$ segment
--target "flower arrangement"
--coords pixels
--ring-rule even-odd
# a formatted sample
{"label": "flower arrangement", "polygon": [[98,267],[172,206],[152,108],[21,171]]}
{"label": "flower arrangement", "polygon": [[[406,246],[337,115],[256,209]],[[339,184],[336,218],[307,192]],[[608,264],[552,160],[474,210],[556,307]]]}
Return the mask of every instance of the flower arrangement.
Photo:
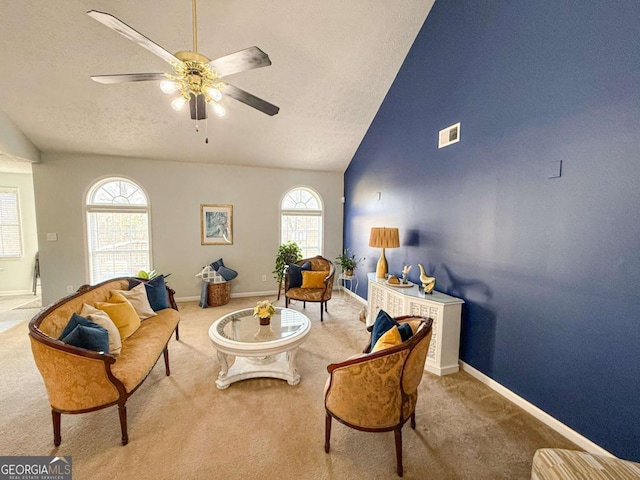
{"label": "flower arrangement", "polygon": [[[263,300],[265,301],[258,302],[254,309],[254,316],[258,317],[261,321],[260,324],[268,325],[269,320],[275,313],[275,307],[267,300]],[[263,320],[267,322],[263,324]]]}

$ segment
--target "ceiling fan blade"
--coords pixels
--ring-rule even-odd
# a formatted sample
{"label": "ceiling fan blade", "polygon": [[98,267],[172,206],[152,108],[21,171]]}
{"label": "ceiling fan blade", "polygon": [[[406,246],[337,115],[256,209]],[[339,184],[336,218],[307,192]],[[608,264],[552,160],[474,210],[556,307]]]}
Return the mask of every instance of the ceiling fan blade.
{"label": "ceiling fan blade", "polygon": [[166,75],[162,73],[138,73],[134,74],[124,74],[102,75],[91,76],[90,78],[96,82],[103,84],[114,84],[130,82],[147,81],[157,81],[167,79]]}
{"label": "ceiling fan blade", "polygon": [[182,63],[175,56],[140,33],[112,15],[94,10],[87,11],[88,15],[104,25],[143,47],[166,61],[170,63]]}
{"label": "ceiling fan blade", "polygon": [[271,62],[267,54],[255,46],[212,60],[209,64],[220,77],[224,77],[252,69],[263,67],[271,65]]}
{"label": "ceiling fan blade", "polygon": [[219,89],[221,92],[245,104],[263,112],[264,113],[271,116],[276,115],[279,111],[279,107],[275,106],[245,91],[227,83]]}

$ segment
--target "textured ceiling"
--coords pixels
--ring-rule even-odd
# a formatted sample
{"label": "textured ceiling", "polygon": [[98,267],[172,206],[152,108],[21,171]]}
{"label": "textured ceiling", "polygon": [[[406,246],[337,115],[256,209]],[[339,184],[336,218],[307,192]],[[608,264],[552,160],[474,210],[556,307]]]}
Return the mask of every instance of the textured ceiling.
{"label": "textured ceiling", "polygon": [[[199,1],[198,6],[198,51],[212,59],[255,45],[268,53],[274,65],[224,78],[233,84],[280,107],[280,113],[273,118],[229,98],[226,104],[228,112],[224,119],[212,116],[197,134],[187,109],[177,113],[170,108],[171,97],[162,93],[154,81],[105,86],[91,81],[89,75],[171,71],[168,63],[85,15],[91,9],[110,13],[171,52],[192,49],[191,1],[187,0],[149,0],[139,1],[85,0],[46,1],[42,0],[0,0],[0,59],[1,71],[0,106],[41,152],[74,152],[227,164],[334,171],[345,170],[385,96],[434,0],[408,0],[395,3],[379,0],[296,0]],[[208,130],[209,143],[205,145],[205,126]]]}

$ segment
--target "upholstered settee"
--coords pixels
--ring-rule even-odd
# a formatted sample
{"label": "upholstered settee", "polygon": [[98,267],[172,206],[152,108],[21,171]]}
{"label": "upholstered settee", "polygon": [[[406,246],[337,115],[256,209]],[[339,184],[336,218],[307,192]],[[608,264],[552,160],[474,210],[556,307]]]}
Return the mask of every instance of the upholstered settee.
{"label": "upholstered settee", "polygon": [[327,311],[327,302],[331,299],[335,272],[335,267],[331,261],[318,255],[312,258],[303,259],[293,264],[289,265],[287,273],[285,277],[285,306],[288,308],[290,300],[297,300],[303,302],[303,308],[306,307],[306,302],[320,302],[320,320],[323,321],[323,312]]}
{"label": "upholstered settee", "polygon": [[60,338],[74,313],[79,315],[86,306],[108,301],[113,291],[129,291],[129,278],[117,278],[93,286],[85,285],[74,294],[66,297],[41,310],[29,323],[29,334],[35,363],[43,378],[52,411],[55,447],[61,443],[61,413],[72,414],[89,412],[112,406],[118,406],[123,446],[128,444],[126,406],[127,400],[143,382],[161,356],[164,355],[166,375],[170,374],[168,351],[168,344],[173,332],[179,340],[178,326],[180,317],[174,298],[174,291],[162,283],[162,295],[166,287],[165,305],[170,306],[149,314],[154,315],[139,322],[139,326],[132,334],[122,341],[117,355],[82,348],[63,342]]}

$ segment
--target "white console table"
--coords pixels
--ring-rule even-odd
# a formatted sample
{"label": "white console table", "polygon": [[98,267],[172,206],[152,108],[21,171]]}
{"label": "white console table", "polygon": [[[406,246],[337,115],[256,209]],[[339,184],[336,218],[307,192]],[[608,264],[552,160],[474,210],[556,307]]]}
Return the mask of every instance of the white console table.
{"label": "white console table", "polygon": [[445,375],[459,371],[458,361],[461,324],[461,311],[463,300],[437,291],[427,294],[419,291],[418,284],[408,288],[390,286],[385,279],[377,278],[375,273],[368,273],[368,305],[367,326],[372,325],[381,309],[385,310],[392,317],[407,315],[421,316],[433,319],[433,331],[425,366],[426,371],[439,375]]}

